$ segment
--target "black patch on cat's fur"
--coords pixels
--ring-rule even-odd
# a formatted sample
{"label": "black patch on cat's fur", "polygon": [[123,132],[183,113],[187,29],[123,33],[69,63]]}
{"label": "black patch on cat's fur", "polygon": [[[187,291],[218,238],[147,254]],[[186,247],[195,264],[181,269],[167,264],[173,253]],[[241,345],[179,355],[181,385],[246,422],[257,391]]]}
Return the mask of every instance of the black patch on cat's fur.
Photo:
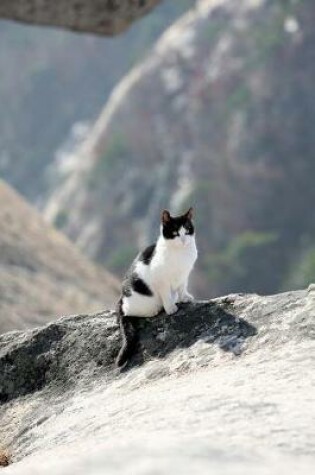
{"label": "black patch on cat's fur", "polygon": [[123,281],[122,286],[122,297],[130,297],[132,293],[132,290],[142,295],[148,296],[152,296],[153,294],[151,290],[141,278],[137,274],[134,270],[136,261],[135,261],[126,275]]}
{"label": "black patch on cat's fur", "polygon": [[193,235],[194,233],[194,227],[192,221],[185,215],[177,217],[170,217],[170,220],[163,224],[163,228],[162,232],[165,239],[172,239],[176,238],[181,227],[184,227],[186,231],[186,234]]}
{"label": "black patch on cat's fur", "polygon": [[151,290],[143,280],[135,273],[133,273],[131,277],[131,286],[134,291],[142,295],[148,296],[152,296],[153,294]]}
{"label": "black patch on cat's fur", "polygon": [[146,265],[149,265],[153,257],[155,251],[156,245],[157,244],[153,244],[149,246],[140,254],[139,259],[141,261]]}
{"label": "black patch on cat's fur", "polygon": [[132,290],[142,295],[148,296],[152,296],[153,294],[151,290],[141,278],[136,274],[135,270],[137,262],[142,261],[146,266],[150,263],[154,254],[156,244],[153,244],[145,249],[142,253],[140,253],[134,261],[126,274],[122,283],[122,297],[130,297],[132,293]]}

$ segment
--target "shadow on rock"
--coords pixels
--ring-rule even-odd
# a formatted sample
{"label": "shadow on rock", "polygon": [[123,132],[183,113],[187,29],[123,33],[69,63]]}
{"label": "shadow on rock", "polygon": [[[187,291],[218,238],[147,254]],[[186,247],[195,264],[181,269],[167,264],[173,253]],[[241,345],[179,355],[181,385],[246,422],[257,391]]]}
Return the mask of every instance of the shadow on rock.
{"label": "shadow on rock", "polygon": [[[41,328],[22,332],[12,332],[0,336],[0,403],[5,403],[15,398],[49,387],[62,394],[67,390],[82,383],[89,383],[100,377],[113,378],[117,373],[114,363],[121,345],[121,337],[114,310],[92,315],[80,315],[63,318]],[[243,340],[258,333],[255,327],[233,314],[233,302],[224,300],[220,302],[197,302],[181,304],[176,314],[170,317],[163,313],[154,319],[133,318],[139,334],[139,348],[130,364],[139,365],[152,358],[162,358],[178,347],[189,347],[199,339],[218,345],[222,350],[240,354]]]}
{"label": "shadow on rock", "polygon": [[198,340],[202,339],[209,344],[216,344],[224,351],[231,352],[236,355],[241,355],[243,343],[246,339],[257,334],[256,327],[236,315],[233,315],[232,305],[228,305],[229,309],[228,311],[225,304],[208,301],[185,304],[181,304],[177,313],[173,316],[168,316],[164,313],[156,318],[151,319],[133,318],[133,322],[138,331],[139,337],[138,351],[132,361],[132,365],[136,364],[140,364],[152,358],[157,357],[163,358],[176,348],[186,348],[192,345]]}

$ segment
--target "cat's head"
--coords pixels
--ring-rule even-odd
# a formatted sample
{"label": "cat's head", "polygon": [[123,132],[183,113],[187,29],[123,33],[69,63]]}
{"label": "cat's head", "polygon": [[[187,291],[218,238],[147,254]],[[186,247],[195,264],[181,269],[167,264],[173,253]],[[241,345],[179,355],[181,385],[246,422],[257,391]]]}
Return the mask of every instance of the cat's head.
{"label": "cat's head", "polygon": [[193,217],[193,208],[190,208],[187,212],[179,216],[173,217],[168,210],[163,210],[161,214],[161,234],[166,241],[177,246],[186,246],[194,239],[195,231],[194,226],[192,221]]}

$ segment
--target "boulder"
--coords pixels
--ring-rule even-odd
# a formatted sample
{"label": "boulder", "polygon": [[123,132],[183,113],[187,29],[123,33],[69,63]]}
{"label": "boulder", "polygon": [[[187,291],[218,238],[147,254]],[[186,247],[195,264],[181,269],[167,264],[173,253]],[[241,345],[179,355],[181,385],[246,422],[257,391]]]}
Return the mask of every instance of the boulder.
{"label": "boulder", "polygon": [[0,337],[0,413],[1,443],[10,455],[12,463],[6,473],[27,475],[37,471],[48,475],[80,473],[137,474],[202,473],[252,473],[258,469],[264,474],[277,473],[285,465],[287,473],[310,473],[314,462],[314,397],[311,389],[314,378],[314,312],[315,296],[314,285],[310,289],[269,296],[235,294],[211,300],[182,304],[175,316],[167,317],[163,312],[155,319],[138,319],[139,348],[127,367],[120,373],[113,364],[120,347],[120,337],[115,312],[111,310],[96,314],[66,317],[40,328],[23,332],[11,332]]}
{"label": "boulder", "polygon": [[40,25],[44,25],[61,27],[77,31],[101,34],[102,35],[114,35],[122,32],[133,22],[148,12],[161,1],[159,0],[142,0],[138,1],[128,0],[104,0],[100,1],[96,0],[57,0],[53,2],[46,0],[42,1],[34,0],[3,0],[0,5],[0,17],[12,20]]}

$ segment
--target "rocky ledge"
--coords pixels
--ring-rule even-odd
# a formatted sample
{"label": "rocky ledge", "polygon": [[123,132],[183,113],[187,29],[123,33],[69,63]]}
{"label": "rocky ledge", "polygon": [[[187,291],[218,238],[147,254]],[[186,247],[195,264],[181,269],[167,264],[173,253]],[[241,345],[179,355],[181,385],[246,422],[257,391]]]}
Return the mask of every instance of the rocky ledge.
{"label": "rocky ledge", "polygon": [[120,336],[114,310],[97,314],[66,317],[38,329],[4,334],[0,338],[0,444],[7,451],[13,463],[6,469],[7,473],[27,475],[34,472],[34,467],[46,474],[91,473],[128,473],[137,474],[158,473],[208,473],[211,468],[219,473],[251,472],[258,464],[262,473],[277,473],[277,468],[289,463],[288,473],[310,468],[314,462],[314,399],[311,387],[314,376],[314,337],[315,289],[311,285],[308,290],[291,292],[272,296],[232,295],[216,299],[181,305],[179,311],[172,318],[163,314],[153,319],[137,319],[140,337],[138,351],[126,369],[121,373],[113,365],[120,346]]}
{"label": "rocky ledge", "polygon": [[131,0],[56,0],[52,2],[49,0],[26,0],[22,1],[18,0],[2,0],[0,3],[0,17],[12,20],[41,25],[57,26],[83,32],[95,33],[105,35],[114,35],[122,32],[137,19],[141,17],[158,4],[162,0],[141,0],[137,1]]}

